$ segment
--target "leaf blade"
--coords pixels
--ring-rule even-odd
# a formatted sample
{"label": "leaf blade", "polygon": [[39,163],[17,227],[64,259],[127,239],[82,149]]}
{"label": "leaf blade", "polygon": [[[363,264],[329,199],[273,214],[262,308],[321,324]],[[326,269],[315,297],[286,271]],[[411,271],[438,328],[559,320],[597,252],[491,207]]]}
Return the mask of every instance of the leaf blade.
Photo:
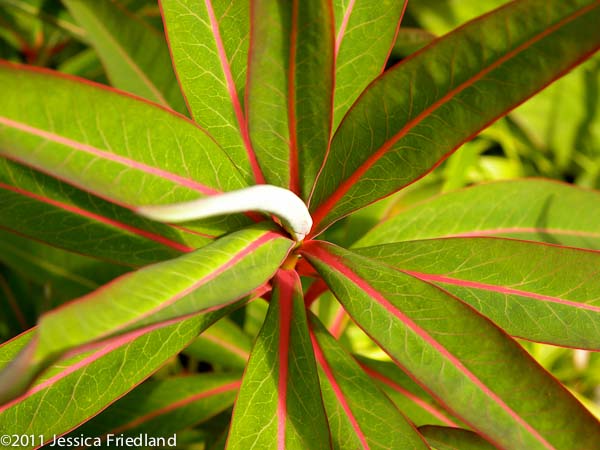
{"label": "leaf blade", "polygon": [[429,443],[439,450],[451,450],[459,448],[462,450],[493,450],[497,448],[475,433],[462,429],[428,425],[419,428],[419,430],[424,436]]}
{"label": "leaf blade", "polygon": [[436,285],[457,296],[491,319],[511,335],[561,346],[598,350],[600,346],[600,331],[595,326],[600,317],[600,287],[592,281],[598,277],[597,268],[600,263],[600,253],[522,241],[494,238],[448,238],[386,245],[361,249],[357,253],[388,264],[422,280]]}
{"label": "leaf blade", "polygon": [[159,0],[174,65],[191,113],[195,120],[212,134],[225,150],[239,166],[246,181],[260,183],[264,180],[248,135],[247,123],[242,104],[245,81],[248,50],[249,20],[249,9],[248,2],[237,0],[224,1],[206,0],[202,2],[190,0]]}
{"label": "leaf blade", "polygon": [[[487,320],[459,301],[432,287],[383,265],[332,246],[314,241],[309,247],[305,243],[304,254],[322,275],[349,313],[393,358],[404,370],[468,424],[489,440],[503,447],[550,448],[595,446],[600,440],[600,431],[594,418],[520,347]],[[565,420],[565,410],[571,418],[577,416],[577,432],[572,421],[568,419],[569,425],[559,425],[560,421]],[[524,397],[522,393],[533,389],[545,393],[534,398]]]}
{"label": "leaf blade", "polygon": [[329,437],[326,418],[321,401],[314,357],[312,353],[299,277],[295,272],[280,270],[275,278],[273,294],[265,322],[257,339],[250,358],[235,407],[227,445],[228,449],[246,449],[254,445],[264,448],[290,449],[329,448]]}
{"label": "leaf blade", "polygon": [[[62,435],[84,422],[129,391],[159,368],[169,358],[178,352],[200,332],[228,311],[220,310],[164,327],[133,332],[82,355],[72,357],[57,363],[31,388],[21,396],[8,403],[0,402],[0,418],[7,432],[18,434],[31,433],[44,436],[44,443],[51,442],[54,434]],[[27,345],[35,333],[31,331],[0,347],[1,361],[5,364],[14,359],[15,354]],[[133,358],[130,354],[143,354],[146,358]]]}
{"label": "leaf blade", "polygon": [[369,378],[358,365],[326,330],[315,316],[311,316],[311,338],[317,361],[321,383],[321,388],[333,441],[333,448],[340,449],[354,448],[373,449],[409,448],[418,449],[428,448],[414,428]]}
{"label": "leaf blade", "polygon": [[335,56],[336,67],[333,130],[335,130],[348,110],[368,84],[384,70],[388,56],[393,45],[407,4],[406,0],[398,0],[383,2],[372,2],[361,0],[335,0],[334,5],[334,13],[336,25]]}
{"label": "leaf blade", "polygon": [[[544,242],[582,248],[600,249],[600,234],[597,223],[592,219],[600,213],[600,196],[598,192],[547,180],[535,179],[505,181],[479,185],[437,196],[418,204],[379,224],[356,243],[357,248],[401,241],[451,237],[495,236]],[[571,205],[579,205],[574,210]]]}
{"label": "leaf blade", "polygon": [[311,0],[300,5],[298,0],[283,4],[272,2],[252,2],[251,13],[251,33],[246,105],[250,135],[260,164],[268,183],[289,189],[304,199],[309,196],[329,142],[333,88],[333,60],[334,56],[333,13],[329,2],[322,0]]}
{"label": "leaf blade", "polygon": [[[86,38],[95,49],[102,61],[112,85],[117,88],[130,92],[185,114],[186,106],[179,90],[177,80],[171,66],[169,51],[163,36],[140,19],[135,15],[125,10],[121,4],[114,2],[96,2],[88,0],[65,0],[64,3],[74,18],[86,31]],[[143,47],[138,44],[144,42]]]}
{"label": "leaf blade", "polygon": [[[63,353],[96,342],[101,342],[124,333],[181,320],[200,312],[221,309],[235,303],[269,280],[294,243],[263,225],[232,234],[197,251],[173,260],[162,262],[122,276],[111,283],[58,309],[40,317],[36,341],[19,357],[14,372],[0,373],[0,377],[4,377],[3,395],[12,392]],[[16,376],[21,372],[28,374],[20,379]]]}
{"label": "leaf blade", "polygon": [[167,437],[179,431],[205,421],[233,405],[241,380],[237,373],[209,373],[173,377],[162,380],[151,380],[141,385],[113,404],[72,433],[73,436],[78,435],[105,437],[109,433],[116,435],[123,434],[131,436],[137,436],[142,433],[157,437]]}
{"label": "leaf blade", "polygon": [[[528,0],[509,4],[462,27],[397,65],[379,78],[366,90],[338,130],[332,142],[331,150],[317,183],[311,206],[316,224],[314,234],[318,233],[341,217],[377,199],[390,194],[422,177],[466,140],[600,48],[600,38],[588,32],[593,23],[599,21],[600,11],[597,2],[590,0],[563,2],[555,8],[540,0]],[[390,177],[390,169],[402,164],[403,170]],[[440,69],[450,63],[451,71]],[[461,45],[472,41],[472,46]],[[521,76],[527,72],[527,80]],[[527,15],[527,21],[520,20]]]}
{"label": "leaf blade", "polygon": [[[0,80],[7,89],[0,102],[2,113],[0,117],[0,155],[35,168],[119,205],[129,207],[160,203],[174,203],[193,199],[219,191],[240,189],[246,186],[232,162],[209,136],[189,120],[171,111],[94,83],[50,71],[0,62]],[[198,222],[198,231],[216,234],[248,222],[243,216],[231,216],[211,222]],[[39,96],[40,92],[53,91],[53,96]],[[82,104],[81,98],[85,98],[90,104]],[[194,161],[204,161],[203,166]]]}

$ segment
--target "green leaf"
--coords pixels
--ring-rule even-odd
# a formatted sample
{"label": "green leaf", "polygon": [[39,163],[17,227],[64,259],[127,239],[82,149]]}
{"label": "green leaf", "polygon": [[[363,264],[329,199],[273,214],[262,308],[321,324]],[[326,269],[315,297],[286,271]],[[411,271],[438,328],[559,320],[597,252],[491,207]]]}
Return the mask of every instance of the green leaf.
{"label": "green leaf", "polygon": [[165,26],[175,68],[190,111],[195,121],[210,133],[239,167],[248,183],[264,181],[249,138],[243,102],[248,58],[249,26],[249,2],[245,0],[160,0]]}
{"label": "green leaf", "polygon": [[368,84],[383,72],[401,22],[407,0],[385,0],[381,1],[361,0],[334,0],[334,9],[336,36],[335,47],[335,73],[334,121],[332,129],[336,129],[346,113]]}
{"label": "green leaf", "polygon": [[56,7],[57,2],[49,2],[45,0],[2,0],[2,5],[9,7],[15,10],[65,31],[80,40],[85,41],[86,37],[85,30],[77,24],[64,8]]}
{"label": "green leaf", "polygon": [[[578,154],[584,155],[592,159],[597,157],[600,151],[600,121],[597,114],[598,109],[597,94],[600,87],[600,55],[597,54],[573,71],[516,109],[511,116],[525,132],[527,136],[535,145],[537,150],[542,149],[553,153],[555,162],[560,170],[567,171],[573,163],[581,164],[581,158]],[[590,169],[587,164],[582,167],[592,172],[596,167],[592,164]]]}
{"label": "green leaf", "polygon": [[322,403],[315,360],[313,355],[299,276],[293,271],[279,270],[275,278],[272,296],[267,316],[253,348],[236,403],[228,440],[227,449],[271,448],[282,449],[321,449],[330,448],[327,421]]}
{"label": "green leaf", "polygon": [[430,445],[437,450],[496,450],[497,448],[475,433],[464,429],[428,425],[428,426],[419,427],[419,431],[425,438]]}
{"label": "green leaf", "polygon": [[213,373],[205,373],[188,376],[177,376],[163,380],[150,380],[135,389],[73,432],[71,436],[93,436],[104,437],[110,433],[117,435],[136,436],[142,433],[157,437],[169,437],[179,431],[205,421],[230,407],[234,401],[241,382],[239,374]]}
{"label": "green leaf", "polygon": [[436,285],[458,297],[488,317],[511,335],[531,340],[563,346],[595,350],[600,350],[600,284],[592,282],[597,278],[600,265],[600,252],[596,252],[529,242],[492,238],[448,238],[381,245],[357,250],[359,254],[375,259],[422,280]]}
{"label": "green leaf", "polygon": [[173,71],[168,47],[163,35],[135,15],[124,9],[118,2],[89,0],[62,0],[79,24],[85,29],[86,37],[98,54],[113,86],[140,96],[166,107],[170,107],[182,113],[186,114],[186,107]]}
{"label": "green leaf", "polygon": [[409,2],[408,9],[409,13],[416,18],[418,22],[430,31],[439,35],[447,33],[456,27],[466,22],[484,14],[507,3],[510,0],[477,0],[476,2],[468,1],[457,2],[453,0],[420,0],[417,2]]}
{"label": "green leaf", "polygon": [[33,376],[63,353],[90,343],[102,341],[126,332],[176,321],[196,313],[223,308],[239,300],[269,280],[286,256],[294,242],[263,226],[256,226],[229,235],[201,249],[175,259],[152,265],[123,276],[106,286],[41,317],[35,342],[18,357],[11,370],[0,374],[0,396],[13,395]]}
{"label": "green leaf", "polygon": [[397,407],[414,425],[419,426],[428,424],[443,425],[454,427],[459,426],[460,421],[454,417],[437,402],[421,387],[395,364],[391,362],[374,360],[356,354],[355,357],[365,372],[372,378],[389,398],[394,402]]}
{"label": "green leaf", "polygon": [[0,228],[0,261],[29,280],[44,286],[49,291],[49,301],[45,305],[39,304],[38,313],[57,305],[62,302],[88,293],[127,271],[124,267],[106,263],[74,253],[68,252],[36,242],[8,232]]}
{"label": "green leaf", "polygon": [[408,373],[466,423],[502,448],[548,449],[555,448],[595,448],[600,446],[600,428],[596,419],[552,377],[546,372],[515,342],[481,315],[475,314],[470,307],[432,286],[381,263],[357,255],[332,245],[314,241],[304,245],[304,254],[323,277],[353,319]]}
{"label": "green leaf", "polygon": [[333,89],[334,46],[333,13],[330,2],[326,0],[296,0],[288,2],[268,1],[251,1],[251,31],[247,94],[247,106],[249,131],[255,151],[265,178],[268,183],[289,189],[304,199],[309,198],[316,177],[328,147],[331,130],[331,116]]}
{"label": "green leaf", "polygon": [[[244,188],[245,184],[229,158],[207,134],[190,121],[170,111],[137,98],[117,93],[108,88],[54,72],[0,62],[0,83],[3,87],[3,94],[0,98],[0,156],[26,164],[108,200],[127,207],[188,201],[217,192]],[[243,215],[199,223],[197,229],[212,235],[219,234],[248,222]]]}
{"label": "green leaf", "polygon": [[408,27],[402,27],[397,34],[393,49],[389,57],[396,62],[406,57],[420,49],[434,40],[436,36],[424,29]]}
{"label": "green leaf", "polygon": [[92,48],[86,48],[80,52],[64,60],[57,67],[57,71],[64,73],[84,78],[98,82],[108,84],[102,65],[94,49]]}
{"label": "green leaf", "polygon": [[340,218],[419,179],[465,142],[495,120],[579,63],[600,47],[600,34],[593,32],[600,19],[600,4],[595,0],[570,0],[551,5],[543,0],[522,0],[508,5],[476,20],[448,35],[387,71],[369,86],[352,108],[334,136],[327,160],[319,176],[311,202],[316,234]]}
{"label": "green leaf", "polygon": [[220,320],[208,329],[191,344],[185,349],[184,353],[200,361],[208,362],[212,365],[218,365],[222,367],[242,370],[246,367],[252,346],[252,338],[236,325],[232,320],[226,318]]}
{"label": "green leaf", "polygon": [[163,224],[144,219],[124,208],[98,198],[55,179],[10,161],[0,158],[0,227],[60,248],[129,266],[139,266],[175,257],[184,252],[189,252],[194,247],[200,247],[212,241],[211,237],[191,233]]}
{"label": "green leaf", "polygon": [[322,394],[329,422],[334,449],[428,449],[423,440],[413,427],[396,408],[392,402],[383,394],[365,372],[327,331],[314,315],[311,318],[311,337],[319,370]]}
{"label": "green leaf", "polygon": [[600,216],[600,193],[550,181],[538,180],[516,180],[480,185],[441,195],[417,204],[375,227],[355,244],[360,247],[400,241],[461,236],[497,236],[545,242],[583,248],[600,249],[600,226],[595,218]]}
{"label": "green leaf", "polygon": [[[52,366],[37,383],[21,396],[10,402],[0,401],[0,422],[3,426],[3,433],[28,434],[42,435],[45,442],[51,441],[54,435],[64,434],[95,415],[129,391],[154,372],[170,358],[177,353],[205,328],[229,311],[224,309],[163,327],[139,330],[122,336],[83,354],[65,359]],[[21,336],[0,347],[0,365],[13,361],[17,352],[23,348],[36,335],[35,331]]]}

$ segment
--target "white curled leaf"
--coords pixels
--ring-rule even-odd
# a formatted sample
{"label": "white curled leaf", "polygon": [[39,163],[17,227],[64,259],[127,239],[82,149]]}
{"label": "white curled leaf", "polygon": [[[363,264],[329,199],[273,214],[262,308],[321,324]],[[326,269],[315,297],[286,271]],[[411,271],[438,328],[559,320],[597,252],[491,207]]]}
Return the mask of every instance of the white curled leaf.
{"label": "white curled leaf", "polygon": [[299,197],[289,190],[272,185],[262,184],[238,190],[210,196],[196,200],[174,204],[140,207],[136,210],[138,214],[157,221],[171,223],[177,223],[233,213],[252,211],[258,211],[274,215],[280,220],[282,225],[292,236],[295,240],[300,241],[308,234],[312,226],[312,219],[306,205]]}

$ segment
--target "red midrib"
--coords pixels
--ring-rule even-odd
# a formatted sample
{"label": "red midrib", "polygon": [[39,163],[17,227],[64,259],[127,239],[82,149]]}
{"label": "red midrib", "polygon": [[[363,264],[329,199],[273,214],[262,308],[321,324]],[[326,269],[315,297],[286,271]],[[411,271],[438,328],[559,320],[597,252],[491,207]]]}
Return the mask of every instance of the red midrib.
{"label": "red midrib", "polygon": [[335,53],[336,59],[339,52],[340,47],[344,37],[349,20],[354,8],[355,0],[351,0],[344,14],[344,16],[337,35],[335,41]]}
{"label": "red midrib", "polygon": [[382,374],[374,370],[363,364],[361,364],[362,369],[373,378],[385,384],[411,401],[419,407],[436,418],[441,422],[450,427],[458,427],[460,426],[451,420],[434,407],[421,398],[405,389],[392,380],[386,377]]}
{"label": "red midrib", "polygon": [[180,243],[142,229],[137,228],[110,218],[102,216],[69,204],[63,203],[59,201],[30,192],[20,188],[0,183],[0,189],[4,189],[53,206],[69,212],[110,226],[148,239],[161,244],[172,248],[181,252],[192,252],[192,248]]}
{"label": "red midrib", "polygon": [[288,112],[289,144],[289,153],[290,179],[289,190],[300,196],[299,169],[299,163],[296,116],[296,65],[298,22],[298,0],[293,0],[292,9],[293,7],[290,37],[288,79]]}
{"label": "red midrib", "polygon": [[112,434],[117,434],[127,430],[138,426],[155,418],[203,399],[238,389],[241,385],[241,381],[235,381],[214,388],[206,391],[200,392],[172,403],[166,406],[139,417],[134,420],[111,431]]}
{"label": "red midrib", "polygon": [[397,133],[389,139],[345,180],[337,188],[316,210],[313,217],[314,224],[313,229],[317,230],[322,221],[354,184],[358,183],[361,177],[391,149],[394,145],[417,125],[436,110],[451,100],[459,93],[469,87],[489,73],[540,40],[556,31],[565,25],[591,10],[596,9],[599,4],[592,4],[577,11],[554,24],[509,52],[481,71],[449,92],[425,109],[411,120]]}
{"label": "red midrib", "polygon": [[157,324],[156,326],[142,329],[117,337],[109,343],[101,348],[97,351],[89,355],[50,378],[34,386],[22,395],[12,400],[5,404],[0,406],[0,413],[17,405],[38,392],[50,387],[62,379],[78,370],[91,364],[102,357],[113,352],[119,348],[132,342],[138,338],[156,329],[161,328]]}
{"label": "red midrib", "polygon": [[297,275],[293,271],[283,270],[278,270],[275,280],[279,288],[279,331],[278,354],[279,362],[277,412],[277,446],[278,450],[285,450],[287,407],[287,399],[289,352],[290,334],[293,306],[293,298]]}
{"label": "red midrib", "polygon": [[[279,234],[269,231],[250,243],[228,259],[224,264],[218,267],[205,276],[200,279],[190,286],[176,293],[171,297],[153,308],[146,311],[134,318],[125,322],[121,323],[117,327],[98,336],[96,339],[100,339],[119,330],[121,330],[171,305],[234,266],[246,256],[252,253],[261,246],[274,239],[282,237]],[[129,272],[100,287],[96,291],[64,304],[45,314],[41,320],[43,321],[44,317],[54,316],[61,313],[63,309],[69,308],[79,303],[85,302],[111,288],[113,284],[117,283],[124,279],[133,277],[137,274],[134,272]],[[202,311],[206,312],[220,308],[214,306]]]}
{"label": "red midrib", "polygon": [[323,370],[335,394],[337,399],[345,413],[353,429],[361,444],[362,448],[368,450],[369,448],[366,438],[357,420],[354,415],[346,398],[334,375],[332,370],[328,363],[324,354],[314,334],[313,330],[309,328],[309,332],[316,360]]}
{"label": "red midrib", "polygon": [[225,49],[216,15],[212,4],[212,0],[205,0],[205,4],[207,9],[213,35],[214,36],[218,55],[225,78],[228,91],[242,138],[256,183],[263,184],[265,181],[250,140],[247,121],[243,113],[236,86],[233,77],[229,60]]}
{"label": "red midrib", "polygon": [[[117,154],[102,150],[87,144],[50,132],[4,117],[0,116],[0,124],[65,146],[77,151],[86,153],[108,161],[114,162],[139,171],[159,177],[188,188],[199,192],[205,195],[213,195],[219,192],[215,189],[192,180],[159,168],[153,167],[143,163]],[[13,154],[11,158],[27,164],[28,161]]]}
{"label": "red midrib", "polygon": [[341,261],[340,257],[329,252],[315,240],[304,245],[304,253],[320,260],[345,277],[404,324],[467,378],[484,394],[494,402],[541,444],[549,450],[555,450],[553,446],[544,439],[539,433],[475,375],[454,355],[415,322],[396,307],[366,281],[360,277]]}
{"label": "red midrib", "polygon": [[579,309],[584,309],[596,312],[600,312],[600,306],[595,306],[569,300],[558,297],[546,295],[495,285],[448,277],[443,275],[432,274],[428,274],[420,272],[407,270],[399,270],[402,272],[424,281],[447,284],[468,288],[472,288],[505,294],[518,296],[570,306]]}
{"label": "red midrib", "polygon": [[460,232],[455,234],[444,235],[444,237],[473,237],[504,234],[516,234],[520,233],[535,234],[549,234],[588,237],[600,238],[600,233],[591,231],[571,230],[553,228],[535,227],[508,227],[504,228],[488,229],[464,232]]}

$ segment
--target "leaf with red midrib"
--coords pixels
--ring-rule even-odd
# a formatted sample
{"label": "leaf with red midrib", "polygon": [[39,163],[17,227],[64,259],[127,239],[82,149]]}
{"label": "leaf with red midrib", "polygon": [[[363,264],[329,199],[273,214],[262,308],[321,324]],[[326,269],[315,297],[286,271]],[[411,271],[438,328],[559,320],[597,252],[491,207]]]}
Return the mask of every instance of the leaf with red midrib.
{"label": "leaf with red midrib", "polygon": [[[162,366],[208,326],[231,310],[224,309],[165,326],[159,326],[133,332],[96,346],[85,353],[67,357],[53,366],[23,395],[8,403],[0,402],[0,422],[5,433],[43,435],[48,442],[55,435],[63,435],[88,420],[135,387]],[[4,369],[6,364],[13,360],[18,351],[26,346],[36,332],[35,328],[0,346],[0,368]],[[30,415],[31,410],[38,409],[37,414]],[[27,414],[30,420],[19,420]],[[132,354],[140,357],[131,358]]]}
{"label": "leaf with red midrib", "polygon": [[452,427],[458,427],[463,424],[442,407],[428,394],[394,363],[390,361],[373,360],[359,355],[354,355],[361,367],[379,386],[411,422],[417,426],[428,424],[442,425]]}
{"label": "leaf with red midrib", "polygon": [[75,20],[86,30],[85,41],[92,46],[101,60],[112,86],[135,94],[184,114],[186,113],[186,107],[171,65],[170,55],[163,34],[136,15],[127,10],[118,2],[99,2],[95,0],[65,0],[64,3]]}
{"label": "leaf with red midrib", "polygon": [[273,284],[273,291],[267,316],[253,348],[236,403],[227,444],[228,449],[268,448],[287,449],[329,449],[329,432],[320,394],[317,370],[311,346],[300,281],[296,272],[282,269],[277,272]]}
{"label": "leaf with red midrib", "polygon": [[293,0],[288,2],[256,1],[251,2],[251,32],[247,80],[246,103],[250,136],[259,162],[267,183],[290,189],[304,199],[308,198],[328,147],[331,129],[334,70],[334,34],[333,13],[331,3],[325,0]]}
{"label": "leaf with red midrib", "polygon": [[[487,439],[501,447],[537,449],[572,448],[594,448],[600,446],[600,430],[596,419],[552,377],[546,372],[519,346],[491,322],[457,299],[434,287],[383,264],[326,243],[314,241],[303,244],[303,253],[318,271],[355,321],[410,375],[453,413]],[[533,391],[539,393],[535,397],[528,394]]]}
{"label": "leaf with red midrib", "polygon": [[491,319],[511,335],[526,339],[563,346],[600,351],[600,285],[590,281],[598,278],[600,263],[600,252],[518,240],[486,237],[465,237],[403,242],[359,249],[357,253],[380,261],[419,279],[437,286],[457,296]]}
{"label": "leaf with red midrib", "polygon": [[465,429],[426,425],[419,428],[419,432],[421,432],[429,444],[438,450],[497,450],[497,448],[485,440],[480,436],[473,432]]}
{"label": "leaf with red midrib", "polygon": [[174,66],[189,109],[195,121],[210,132],[239,167],[248,183],[264,183],[264,179],[248,134],[247,121],[244,110],[243,100],[248,52],[249,28],[249,5],[247,0],[218,1],[214,0],[159,0]]}
{"label": "leaf with red midrib", "polygon": [[16,358],[14,364],[8,367],[6,372],[0,372],[0,398],[12,396],[21,389],[23,382],[44,368],[65,352],[109,339],[127,332],[153,326],[175,322],[203,312],[214,311],[227,307],[243,299],[270,279],[283,261],[293,245],[292,241],[265,225],[258,225],[226,236],[205,247],[174,259],[151,265],[119,277],[95,291],[59,307],[41,316],[35,341]]}
{"label": "leaf with red midrib", "polygon": [[335,52],[335,63],[336,67],[333,130],[337,128],[345,114],[369,83],[383,72],[389,55],[392,48],[408,1],[404,0],[383,1],[361,0],[335,0],[333,4],[336,27]]}
{"label": "leaf with red midrib", "polygon": [[141,385],[74,431],[72,435],[98,436],[105,437],[109,433],[117,435],[136,436],[142,433],[158,437],[170,436],[174,433],[205,421],[228,408],[232,405],[241,382],[239,373],[221,373],[213,372],[192,375],[176,376],[160,380],[151,380]]}
{"label": "leaf with red midrib", "polygon": [[538,179],[524,179],[491,182],[466,188],[432,197],[414,205],[374,227],[356,243],[356,248],[403,241],[448,237],[496,236],[544,242],[582,248],[600,249],[600,234],[596,217],[600,217],[600,192],[552,180]]}
{"label": "leaf with red midrib", "polygon": [[310,334],[319,370],[323,399],[327,413],[334,449],[407,449],[427,449],[427,446],[414,428],[396,408],[392,402],[382,393],[364,371],[327,331],[315,316],[311,314],[311,330]]}
{"label": "leaf with red midrib", "polygon": [[544,0],[525,0],[510,3],[504,7],[469,23],[413,55],[386,72],[366,89],[345,117],[333,138],[327,160],[319,176],[310,205],[315,224],[313,234],[318,234],[338,219],[421,178],[462,144],[488,125],[588,57],[600,47],[600,35],[594,31],[600,19],[600,4],[595,0],[585,0],[551,3]]}
{"label": "leaf with red midrib", "polygon": [[[172,111],[133,96],[91,82],[48,70],[0,62],[0,83],[4,87],[0,102],[0,156],[26,165],[116,204],[129,208],[138,206],[182,202],[221,192],[245,188],[247,184],[229,157],[209,135],[190,120]],[[195,230],[213,235],[236,229],[250,221],[242,215],[232,215],[218,220],[197,222]],[[53,92],[52,96],[42,95],[46,92]]]}

